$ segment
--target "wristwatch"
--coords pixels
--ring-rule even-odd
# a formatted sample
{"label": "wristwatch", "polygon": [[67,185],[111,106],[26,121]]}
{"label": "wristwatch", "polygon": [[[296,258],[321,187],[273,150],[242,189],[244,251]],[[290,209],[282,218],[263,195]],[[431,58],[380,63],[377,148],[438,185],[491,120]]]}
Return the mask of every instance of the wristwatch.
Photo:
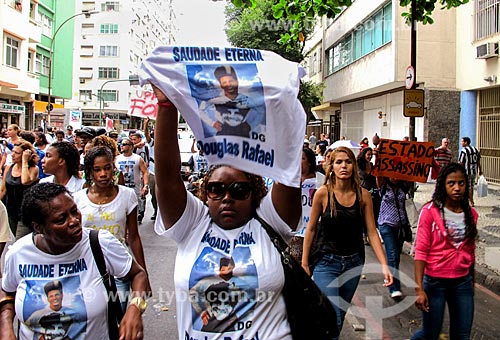
{"label": "wristwatch", "polygon": [[147,303],[144,298],[139,297],[135,297],[133,298],[132,298],[129,304],[129,305],[133,305],[137,307],[142,315],[145,311],[147,307]]}

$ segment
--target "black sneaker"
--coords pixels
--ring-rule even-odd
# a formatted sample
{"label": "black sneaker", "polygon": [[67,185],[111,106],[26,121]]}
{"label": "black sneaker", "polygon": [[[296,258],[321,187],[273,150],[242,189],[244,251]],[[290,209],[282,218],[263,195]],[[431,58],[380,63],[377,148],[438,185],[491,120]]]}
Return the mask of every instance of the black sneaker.
{"label": "black sneaker", "polygon": [[144,216],[145,215],[139,214],[138,216],[138,220],[139,224],[141,224],[143,220]]}
{"label": "black sneaker", "polygon": [[157,217],[156,213],[151,216],[151,220],[155,220]]}

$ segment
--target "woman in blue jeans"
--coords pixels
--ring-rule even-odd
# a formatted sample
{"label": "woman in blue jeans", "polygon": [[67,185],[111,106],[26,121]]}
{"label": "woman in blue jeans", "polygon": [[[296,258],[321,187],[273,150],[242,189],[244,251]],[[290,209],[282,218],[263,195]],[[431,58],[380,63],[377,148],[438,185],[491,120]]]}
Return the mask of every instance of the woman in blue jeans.
{"label": "woman in blue jeans", "polygon": [[[355,157],[350,149],[343,147],[334,149],[326,174],[324,183],[317,191],[313,199],[312,208],[304,239],[302,265],[307,274],[311,274],[310,264],[314,264],[313,277],[319,287],[330,299],[337,313],[337,323],[340,331],[341,330],[346,312],[349,306],[358,284],[365,258],[363,238],[363,227],[366,226],[370,242],[379,261],[382,265],[382,270],[385,278],[384,285],[389,287],[393,279],[388,267],[384,252],[376,230],[370,193],[360,186]],[[313,255],[315,259],[311,259],[311,247],[317,233],[317,249]],[[317,223],[321,215],[321,222],[317,230]]]}
{"label": "woman in blue jeans", "polygon": [[398,272],[403,245],[404,241],[400,235],[400,230],[408,221],[405,205],[406,194],[407,190],[407,182],[392,178],[378,177],[377,183],[381,197],[381,204],[377,224],[384,243],[388,264],[394,277],[394,284],[389,287],[389,291],[393,299],[397,301],[401,300],[403,296]]}
{"label": "woman in blue jeans", "polygon": [[437,340],[441,331],[446,303],[448,305],[450,320],[450,340],[469,340],[470,336],[474,313],[474,305],[473,276],[475,257],[475,241],[477,234],[477,212],[469,205],[468,194],[469,183],[463,166],[457,163],[449,163],[439,173],[431,201],[422,207],[416,239],[415,256],[416,306],[423,311],[423,328],[414,335],[412,340]]}

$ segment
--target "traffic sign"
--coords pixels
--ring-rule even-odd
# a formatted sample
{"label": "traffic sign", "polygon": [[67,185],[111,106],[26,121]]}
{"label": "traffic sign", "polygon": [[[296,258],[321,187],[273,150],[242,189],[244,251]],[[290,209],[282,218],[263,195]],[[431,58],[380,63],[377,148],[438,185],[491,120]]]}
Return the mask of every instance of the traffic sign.
{"label": "traffic sign", "polygon": [[404,90],[404,111],[403,113],[405,117],[424,117],[424,90],[415,89],[413,90]]}
{"label": "traffic sign", "polygon": [[410,89],[413,87],[415,80],[415,71],[414,69],[411,65],[407,67],[405,74],[405,81],[406,89]]}
{"label": "traffic sign", "polygon": [[51,112],[53,109],[54,108],[52,103],[50,103],[46,106],[46,110],[49,112]]}

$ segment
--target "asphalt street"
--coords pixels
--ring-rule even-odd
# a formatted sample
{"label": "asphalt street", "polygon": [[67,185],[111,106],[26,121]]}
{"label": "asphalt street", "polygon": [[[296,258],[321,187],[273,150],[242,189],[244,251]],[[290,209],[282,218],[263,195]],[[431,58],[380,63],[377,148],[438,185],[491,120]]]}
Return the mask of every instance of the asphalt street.
{"label": "asphalt street", "polygon": [[[407,276],[402,276],[404,300],[397,304],[392,301],[386,288],[382,286],[383,278],[376,263],[376,258],[368,245],[364,272],[367,278],[361,280],[356,294],[353,300],[354,307],[350,307],[340,338],[348,340],[368,339],[401,340],[408,339],[419,329],[421,322],[421,313],[413,304],[415,299],[412,286],[413,270],[413,259],[408,255],[402,255],[401,271]],[[175,243],[167,239],[157,236],[153,229],[153,223],[150,219],[152,208],[148,201],[146,215],[140,229],[143,244],[149,273],[154,293],[153,297],[148,301],[148,308],[144,315],[145,339],[152,339],[173,340],[177,339],[176,315],[173,276],[176,248]],[[483,287],[476,285],[475,296],[475,314],[473,327],[472,340],[489,340],[500,339],[500,296],[492,293]],[[446,319],[440,340],[449,339],[447,331],[448,323]]]}

